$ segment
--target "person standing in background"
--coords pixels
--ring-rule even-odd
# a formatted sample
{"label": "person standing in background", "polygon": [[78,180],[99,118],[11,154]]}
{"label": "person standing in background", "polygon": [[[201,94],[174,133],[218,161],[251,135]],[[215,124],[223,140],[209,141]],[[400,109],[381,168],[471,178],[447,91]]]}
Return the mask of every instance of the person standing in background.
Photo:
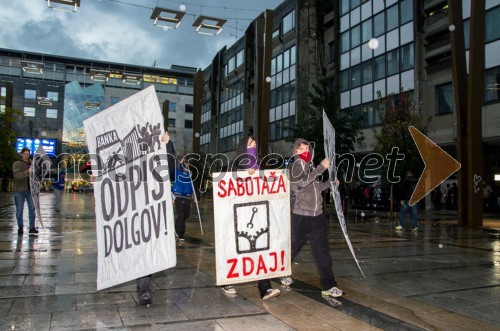
{"label": "person standing in background", "polygon": [[14,196],[16,208],[16,217],[18,225],[18,235],[24,234],[23,217],[24,202],[27,201],[29,216],[29,235],[35,235],[39,232],[35,227],[35,209],[31,194],[30,187],[29,177],[32,170],[30,158],[30,149],[25,147],[21,152],[21,160],[15,161],[13,164],[13,177],[14,175],[13,186]]}
{"label": "person standing in background", "polygon": [[175,224],[175,231],[178,237],[179,243],[183,243],[185,239],[184,238],[186,224],[186,221],[190,214],[191,201],[194,197],[193,185],[192,185],[190,173],[188,166],[184,162],[183,156],[178,156],[179,161],[175,171],[175,180],[173,184],[172,190],[175,200],[174,199],[176,213]]}
{"label": "person standing in background", "polygon": [[61,209],[61,204],[62,196],[64,192],[65,184],[65,172],[61,171],[56,179],[52,183],[53,189],[54,187],[55,199],[55,211],[60,213]]}

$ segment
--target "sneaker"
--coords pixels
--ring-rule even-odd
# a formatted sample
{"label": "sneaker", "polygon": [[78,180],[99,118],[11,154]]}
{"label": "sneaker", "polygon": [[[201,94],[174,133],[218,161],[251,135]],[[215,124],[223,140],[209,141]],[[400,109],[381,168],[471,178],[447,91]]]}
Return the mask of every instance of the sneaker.
{"label": "sneaker", "polygon": [[281,277],[280,279],[281,285],[286,286],[291,286],[293,284],[293,280],[292,277],[288,276],[284,277]]}
{"label": "sneaker", "polygon": [[412,231],[418,231],[418,227],[413,227]]}
{"label": "sneaker", "polygon": [[272,289],[268,289],[266,293],[262,298],[262,300],[266,300],[280,295],[280,290],[278,289],[274,289],[270,288]]}
{"label": "sneaker", "polygon": [[152,299],[152,294],[148,292],[144,292],[140,297],[139,301],[140,305],[147,305],[151,304],[153,300]]}
{"label": "sneaker", "polygon": [[332,287],[332,288],[326,291],[322,291],[322,296],[325,297],[339,297],[343,295],[344,294],[342,290],[341,290],[336,287]]}
{"label": "sneaker", "polygon": [[221,290],[226,294],[233,295],[237,293],[235,287],[231,285],[224,285],[226,286],[221,286]]}
{"label": "sneaker", "polygon": [[398,225],[394,228],[399,231],[404,229],[403,228],[401,225],[400,225]]}
{"label": "sneaker", "polygon": [[29,233],[31,235],[36,235],[40,232],[35,228],[30,228]]}

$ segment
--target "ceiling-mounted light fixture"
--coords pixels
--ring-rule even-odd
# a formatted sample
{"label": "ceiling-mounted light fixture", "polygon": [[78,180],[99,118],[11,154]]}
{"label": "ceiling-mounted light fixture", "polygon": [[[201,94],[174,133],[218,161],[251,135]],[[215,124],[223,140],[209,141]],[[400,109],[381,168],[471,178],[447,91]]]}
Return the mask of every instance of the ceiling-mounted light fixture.
{"label": "ceiling-mounted light fixture", "polygon": [[222,30],[222,26],[225,24],[226,20],[218,18],[211,17],[201,15],[194,21],[193,26],[197,27],[195,31],[201,34],[210,35],[218,35]]}
{"label": "ceiling-mounted light fixture", "polygon": [[21,63],[23,71],[24,72],[34,74],[42,74],[45,68],[44,63],[40,62],[36,62],[24,60],[22,60]]}
{"label": "ceiling-mounted light fixture", "polygon": [[[77,7],[80,7],[80,0],[46,0],[49,8],[61,11],[68,12],[75,12],[77,11]],[[72,7],[74,8],[72,9],[68,9]]]}
{"label": "ceiling-mounted light fixture", "polygon": [[123,83],[127,85],[137,85],[141,82],[142,78],[142,76],[141,75],[131,74],[124,73],[123,76]]}
{"label": "ceiling-mounted light fixture", "polygon": [[152,14],[150,18],[154,20],[153,24],[159,27],[166,29],[176,29],[180,25],[182,17],[186,14],[184,12],[175,10],[167,9],[159,7],[155,7]]}
{"label": "ceiling-mounted light fixture", "polygon": [[89,73],[91,77],[91,79],[95,81],[96,82],[102,83],[107,81],[110,75],[110,71],[106,70],[98,69],[90,69]]}

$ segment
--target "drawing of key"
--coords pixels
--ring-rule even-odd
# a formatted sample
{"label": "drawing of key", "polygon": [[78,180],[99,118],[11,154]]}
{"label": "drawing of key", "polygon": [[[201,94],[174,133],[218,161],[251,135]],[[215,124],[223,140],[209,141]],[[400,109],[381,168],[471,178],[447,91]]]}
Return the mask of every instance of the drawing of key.
{"label": "drawing of key", "polygon": [[249,223],[247,224],[247,228],[248,228],[252,229],[253,227],[253,219],[255,214],[257,213],[258,209],[257,207],[253,207],[252,209],[252,213],[253,212]]}

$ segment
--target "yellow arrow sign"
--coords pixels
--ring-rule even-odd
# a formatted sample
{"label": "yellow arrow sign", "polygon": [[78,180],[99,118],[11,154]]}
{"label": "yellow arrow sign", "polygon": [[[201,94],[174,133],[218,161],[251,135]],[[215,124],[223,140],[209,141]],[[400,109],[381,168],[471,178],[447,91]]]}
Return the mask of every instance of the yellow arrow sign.
{"label": "yellow arrow sign", "polygon": [[434,189],[455,172],[460,169],[461,164],[453,158],[447,153],[413,126],[409,126],[409,130],[423,160],[425,165],[424,170],[409,201],[409,205],[412,206]]}

